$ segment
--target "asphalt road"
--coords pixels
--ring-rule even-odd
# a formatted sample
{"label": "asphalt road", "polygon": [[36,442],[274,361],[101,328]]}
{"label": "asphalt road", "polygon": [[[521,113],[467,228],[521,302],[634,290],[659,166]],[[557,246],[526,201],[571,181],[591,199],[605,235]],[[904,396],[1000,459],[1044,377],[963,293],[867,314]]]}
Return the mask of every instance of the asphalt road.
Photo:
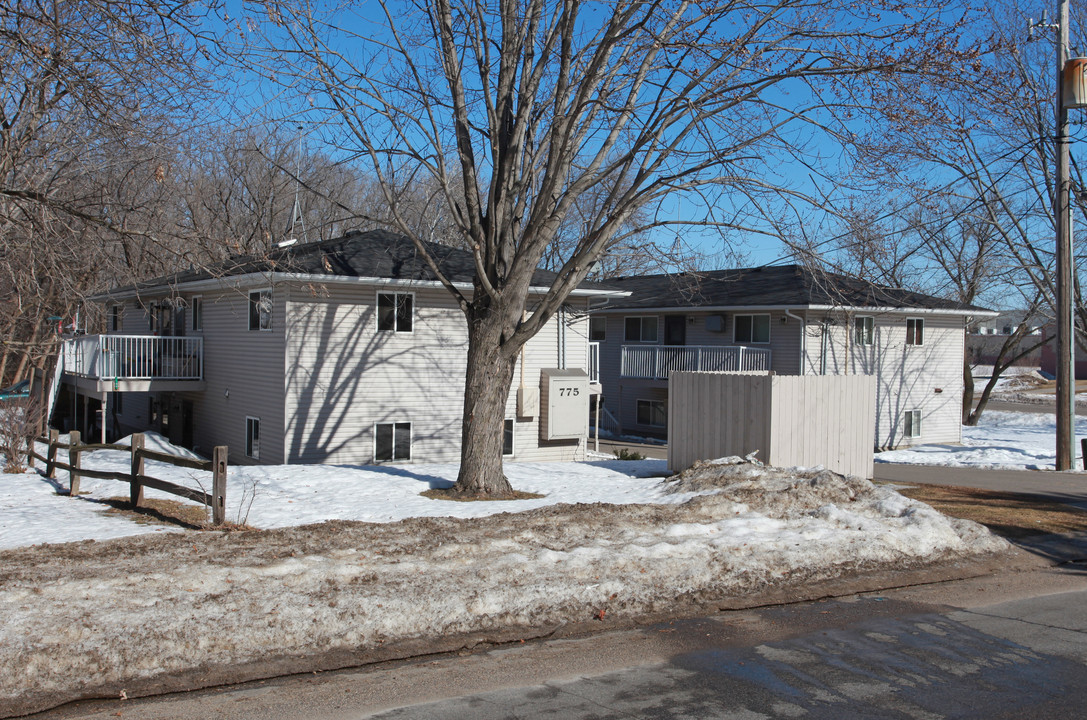
{"label": "asphalt road", "polygon": [[[823,601],[719,614],[582,637],[501,646],[470,654],[426,658],[413,662],[277,679],[221,689],[139,700],[81,703],[38,716],[43,718],[148,719],[264,718],[318,720],[373,718],[404,720],[531,718],[1046,718],[1082,717],[1087,700],[1087,564],[1087,539],[1043,547],[1019,560],[1018,569],[990,576]],[[1063,558],[1056,566],[1042,556]]]}

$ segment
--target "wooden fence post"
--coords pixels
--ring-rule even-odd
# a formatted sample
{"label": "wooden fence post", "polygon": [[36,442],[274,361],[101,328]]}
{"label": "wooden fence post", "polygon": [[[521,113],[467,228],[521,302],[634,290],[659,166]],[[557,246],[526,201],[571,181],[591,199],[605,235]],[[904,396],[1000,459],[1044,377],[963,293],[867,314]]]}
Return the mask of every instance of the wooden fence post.
{"label": "wooden fence post", "polygon": [[215,446],[213,450],[213,489],[212,498],[213,524],[220,525],[225,521],[225,501],[227,470],[228,446]]}
{"label": "wooden fence post", "polygon": [[143,485],[139,482],[138,478],[144,474],[144,460],[142,453],[145,443],[145,436],[141,433],[132,434],[131,443],[131,469],[130,492],[130,502],[134,508],[139,506],[143,499]]}
{"label": "wooden fence post", "polygon": [[80,466],[80,451],[78,448],[81,442],[81,432],[74,430],[70,434],[69,463],[71,469],[69,470],[70,482],[70,497],[75,497],[79,494],[80,476],[79,472]]}
{"label": "wooden fence post", "polygon": [[49,429],[48,434],[48,446],[47,453],[46,478],[55,478],[57,446],[59,442],[59,431],[55,429]]}

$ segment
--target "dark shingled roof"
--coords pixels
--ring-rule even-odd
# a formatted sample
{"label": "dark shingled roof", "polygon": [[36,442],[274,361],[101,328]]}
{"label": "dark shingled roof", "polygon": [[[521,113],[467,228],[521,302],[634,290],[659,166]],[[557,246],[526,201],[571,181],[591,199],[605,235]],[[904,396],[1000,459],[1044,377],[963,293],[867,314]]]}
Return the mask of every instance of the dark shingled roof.
{"label": "dark shingled roof", "polygon": [[789,265],[712,271],[626,277],[609,280],[606,284],[613,289],[630,291],[631,296],[612,300],[605,309],[729,307],[796,307],[819,306],[882,308],[890,307],[971,312],[987,312],[982,308],[907,290],[879,286],[842,275],[813,271],[803,266]]}
{"label": "dark shingled roof", "polygon": [[[255,273],[270,273],[274,272],[345,277],[363,277],[395,280],[438,281],[436,276],[408,237],[383,230],[353,231],[339,238],[272,249],[264,255],[236,256],[205,269],[192,270],[158,278],[115,290],[149,289],[195,281]],[[425,244],[451,282],[471,284],[475,276],[474,258],[470,252],[434,243]],[[538,287],[550,286],[557,274],[539,269],[534,273],[532,284]],[[583,282],[578,288],[610,289],[602,284]]]}

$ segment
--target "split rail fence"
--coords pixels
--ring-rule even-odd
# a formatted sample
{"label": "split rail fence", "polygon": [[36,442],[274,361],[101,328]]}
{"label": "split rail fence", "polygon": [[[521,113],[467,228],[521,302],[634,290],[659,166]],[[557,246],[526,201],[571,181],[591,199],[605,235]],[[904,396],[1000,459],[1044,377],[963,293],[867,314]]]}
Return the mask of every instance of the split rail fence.
{"label": "split rail fence", "polygon": [[[69,472],[69,493],[72,498],[78,495],[81,477],[116,480],[129,483],[131,504],[137,508],[143,500],[143,488],[147,487],[192,500],[212,508],[213,524],[218,525],[225,521],[225,500],[228,450],[227,446],[215,446],[211,461],[185,458],[145,449],[143,434],[133,434],[131,447],[113,444],[82,444],[79,431],[71,431],[69,443],[60,442],[58,430],[50,430],[47,437],[40,437],[28,443],[27,456],[30,463],[34,458],[46,464],[46,477],[53,478],[58,468]],[[208,493],[149,476],[145,474],[144,460],[153,460],[181,467],[212,473],[212,492]],[[129,473],[82,468],[82,455],[97,450],[112,450],[131,451],[131,469]],[[46,444],[48,449],[45,457],[36,452],[36,442]],[[68,463],[58,460],[58,450],[68,450]]]}

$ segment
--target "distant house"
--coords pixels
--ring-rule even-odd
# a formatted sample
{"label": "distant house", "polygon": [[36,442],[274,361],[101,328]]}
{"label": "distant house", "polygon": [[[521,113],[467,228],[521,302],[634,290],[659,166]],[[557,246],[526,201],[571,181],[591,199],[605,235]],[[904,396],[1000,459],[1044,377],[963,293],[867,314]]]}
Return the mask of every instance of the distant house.
{"label": "distant house", "polygon": [[[987,366],[994,365],[1008,337],[1014,333],[1021,323],[1027,323],[1027,331],[1020,341],[1011,349],[1009,354],[1014,355],[1022,349],[1030,348],[1038,344],[1043,338],[1044,330],[1048,320],[1037,314],[1029,314],[1025,311],[1006,311],[992,317],[980,318],[969,326],[966,341],[967,356],[973,366]],[[1013,364],[1023,367],[1039,367],[1042,361],[1043,347],[1035,347]]]}
{"label": "distant house", "polygon": [[[273,250],[267,256],[236,258],[210,271],[194,271],[106,292],[93,299],[106,307],[107,333],[73,338],[65,342],[62,387],[53,423],[95,432],[95,414],[103,410],[114,434],[154,428],[175,442],[207,454],[214,445],[228,444],[232,463],[346,463],[455,461],[459,456],[467,341],[466,321],[461,311],[408,239],[379,230]],[[589,394],[600,387],[590,382],[587,306],[615,292],[587,283],[573,292],[566,307],[524,348],[509,396],[504,441],[507,456],[517,460],[578,460],[585,456]],[[549,405],[538,400],[550,369],[584,385],[578,412],[562,414],[567,426],[548,416]],[[435,244],[430,249],[451,281],[470,293],[475,266],[472,254]],[[533,280],[543,294],[554,275],[541,272]]]}
{"label": "distant house", "polygon": [[599,342],[604,407],[614,417],[622,433],[663,437],[667,426],[668,373],[674,370],[772,371],[784,375],[832,374],[865,374],[877,376],[876,446],[882,448],[933,442],[960,441],[965,327],[974,319],[996,315],[991,311],[902,289],[879,287],[836,274],[816,273],[798,265],[631,277],[609,281],[609,286],[629,292],[628,297],[597,300],[591,313],[590,340]]}

